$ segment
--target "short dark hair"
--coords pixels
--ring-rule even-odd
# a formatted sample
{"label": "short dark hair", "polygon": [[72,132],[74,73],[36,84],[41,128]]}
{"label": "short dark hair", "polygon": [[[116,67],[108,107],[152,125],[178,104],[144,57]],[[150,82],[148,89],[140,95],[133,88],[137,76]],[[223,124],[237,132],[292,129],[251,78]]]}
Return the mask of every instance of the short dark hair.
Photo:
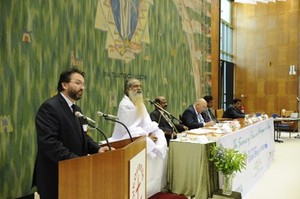
{"label": "short dark hair", "polygon": [[237,102],[241,102],[241,99],[237,98],[233,99],[233,104],[236,104]]}
{"label": "short dark hair", "polygon": [[209,95],[207,95],[203,97],[206,101],[208,103],[213,100],[213,97]]}
{"label": "short dark hair", "polygon": [[84,77],[85,73],[82,71],[74,67],[67,69],[60,74],[60,76],[57,86],[57,91],[59,92],[63,91],[62,83],[64,82],[69,83],[71,80],[71,75],[74,73],[78,73]]}

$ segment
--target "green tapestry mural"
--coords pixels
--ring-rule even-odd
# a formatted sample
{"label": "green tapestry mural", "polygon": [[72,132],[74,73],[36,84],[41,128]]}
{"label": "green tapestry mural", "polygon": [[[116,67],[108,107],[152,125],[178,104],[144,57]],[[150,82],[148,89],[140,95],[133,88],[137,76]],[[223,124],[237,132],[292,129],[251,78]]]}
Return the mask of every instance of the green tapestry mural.
{"label": "green tapestry mural", "polygon": [[[58,0],[0,0],[0,7],[0,88],[1,92],[0,103],[0,198],[15,198],[32,193],[31,183],[36,151],[35,118],[35,113],[42,102],[56,93],[56,86],[60,72],[71,66],[77,66],[86,72],[85,80],[87,87],[83,97],[79,103],[84,113],[98,122],[100,128],[110,137],[114,124],[107,121],[97,115],[97,111],[116,115],[119,102],[123,95],[123,87],[124,79],[131,77],[136,77],[142,80],[144,94],[146,98],[153,99],[159,95],[165,95],[169,102],[168,111],[177,116],[196,99],[211,92],[210,32],[211,22],[210,15],[211,5],[210,0],[158,0],[120,1],[120,7],[132,6],[130,11],[117,12],[113,1],[103,0],[87,0],[83,1],[73,0],[64,1]],[[90,130],[91,135],[97,142],[104,139],[97,132]],[[145,101],[149,113],[154,108]]]}

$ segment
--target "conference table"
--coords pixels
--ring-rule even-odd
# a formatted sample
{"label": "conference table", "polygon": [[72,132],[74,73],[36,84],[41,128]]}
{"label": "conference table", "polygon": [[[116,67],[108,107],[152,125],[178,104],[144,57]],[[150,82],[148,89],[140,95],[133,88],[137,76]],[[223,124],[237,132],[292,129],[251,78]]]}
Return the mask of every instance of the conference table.
{"label": "conference table", "polygon": [[240,173],[236,173],[233,182],[233,191],[240,192],[244,197],[253,186],[262,176],[268,168],[273,158],[275,152],[274,141],[274,125],[273,118],[267,119],[242,128],[231,133],[227,133],[213,140],[208,139],[208,143],[199,143],[193,139],[194,140],[180,138],[170,141],[168,165],[168,176],[169,188],[173,193],[182,194],[189,196],[194,196],[198,199],[204,199],[211,198],[216,191],[221,188],[222,183],[219,179],[219,174],[212,162],[209,161],[210,155],[210,147],[215,144],[222,145],[226,148],[230,147],[247,154],[247,159],[246,168]]}
{"label": "conference table", "polygon": [[284,143],[282,142],[284,141],[279,139],[280,125],[283,122],[296,122],[300,121],[300,118],[296,117],[276,117],[278,118],[274,118],[274,127],[276,131],[276,134],[274,130],[274,140],[275,142]]}
{"label": "conference table", "polygon": [[171,141],[169,147],[168,175],[169,188],[173,193],[182,194],[189,196],[194,196],[198,199],[206,199],[212,196],[214,190],[217,190],[219,187],[218,173],[210,160],[209,162],[210,154],[210,147],[216,144],[215,142],[213,143],[202,144],[186,142]]}

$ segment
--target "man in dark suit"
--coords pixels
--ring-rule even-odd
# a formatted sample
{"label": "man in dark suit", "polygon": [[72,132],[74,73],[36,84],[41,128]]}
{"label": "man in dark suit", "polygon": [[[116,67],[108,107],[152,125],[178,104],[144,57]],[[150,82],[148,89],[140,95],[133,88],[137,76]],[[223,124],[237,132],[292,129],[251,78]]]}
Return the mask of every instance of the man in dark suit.
{"label": "man in dark suit", "polygon": [[157,122],[159,126],[160,129],[164,131],[167,142],[168,147],[169,145],[170,139],[176,139],[177,135],[177,133],[182,132],[189,129],[185,126],[179,123],[179,121],[176,122],[170,115],[165,112],[167,110],[168,104],[166,98],[163,96],[158,96],[155,100],[154,102],[155,108],[150,114],[151,120]]}
{"label": "man in dark suit", "polygon": [[206,122],[201,114],[207,107],[207,103],[205,99],[201,98],[199,99],[198,99],[183,112],[182,117],[182,123],[188,127],[189,129],[193,129],[203,127],[213,126],[216,123],[212,121]]}
{"label": "man in dark suit", "polygon": [[228,107],[224,113],[223,116],[223,118],[230,118],[234,119],[239,118],[243,118],[245,117],[245,113],[242,112],[242,103],[240,99],[236,98],[234,99],[233,100],[233,104],[228,106]]}
{"label": "man in dark suit", "polygon": [[53,199],[58,198],[58,161],[84,156],[88,154],[99,153],[108,150],[108,147],[101,147],[86,134],[87,125],[83,120],[79,120],[74,114],[75,110],[81,112],[80,108],[74,104],[81,98],[85,87],[84,82],[84,73],[76,68],[71,68],[61,73],[57,88],[58,94],[49,99],[42,104],[37,113],[35,123],[36,121],[37,140],[38,148],[35,165],[33,185],[37,185],[37,189],[41,199],[49,198]]}
{"label": "man in dark suit", "polygon": [[209,95],[207,95],[203,97],[206,100],[207,104],[207,109],[206,109],[201,113],[205,121],[205,122],[214,121],[216,123],[218,123],[218,121],[216,117],[215,118],[215,113],[214,115],[212,110],[213,104],[213,97]]}

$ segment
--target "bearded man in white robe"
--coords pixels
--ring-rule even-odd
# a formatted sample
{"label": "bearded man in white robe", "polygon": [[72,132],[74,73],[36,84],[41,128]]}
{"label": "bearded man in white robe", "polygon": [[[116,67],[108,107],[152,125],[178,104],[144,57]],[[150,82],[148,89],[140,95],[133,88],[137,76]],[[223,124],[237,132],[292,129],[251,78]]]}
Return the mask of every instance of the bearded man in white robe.
{"label": "bearded man in white robe", "polygon": [[[166,186],[166,182],[167,144],[164,133],[161,129],[158,128],[158,124],[152,121],[146,108],[144,104],[143,94],[142,96],[141,82],[137,79],[130,79],[125,82],[124,91],[124,96],[119,105],[117,117],[119,118],[119,121],[125,124],[133,137],[145,135],[147,136],[147,153],[148,157],[147,164],[147,198],[162,190]],[[127,131],[122,125],[116,123],[112,136],[112,140],[120,140],[124,139],[129,138]]]}

